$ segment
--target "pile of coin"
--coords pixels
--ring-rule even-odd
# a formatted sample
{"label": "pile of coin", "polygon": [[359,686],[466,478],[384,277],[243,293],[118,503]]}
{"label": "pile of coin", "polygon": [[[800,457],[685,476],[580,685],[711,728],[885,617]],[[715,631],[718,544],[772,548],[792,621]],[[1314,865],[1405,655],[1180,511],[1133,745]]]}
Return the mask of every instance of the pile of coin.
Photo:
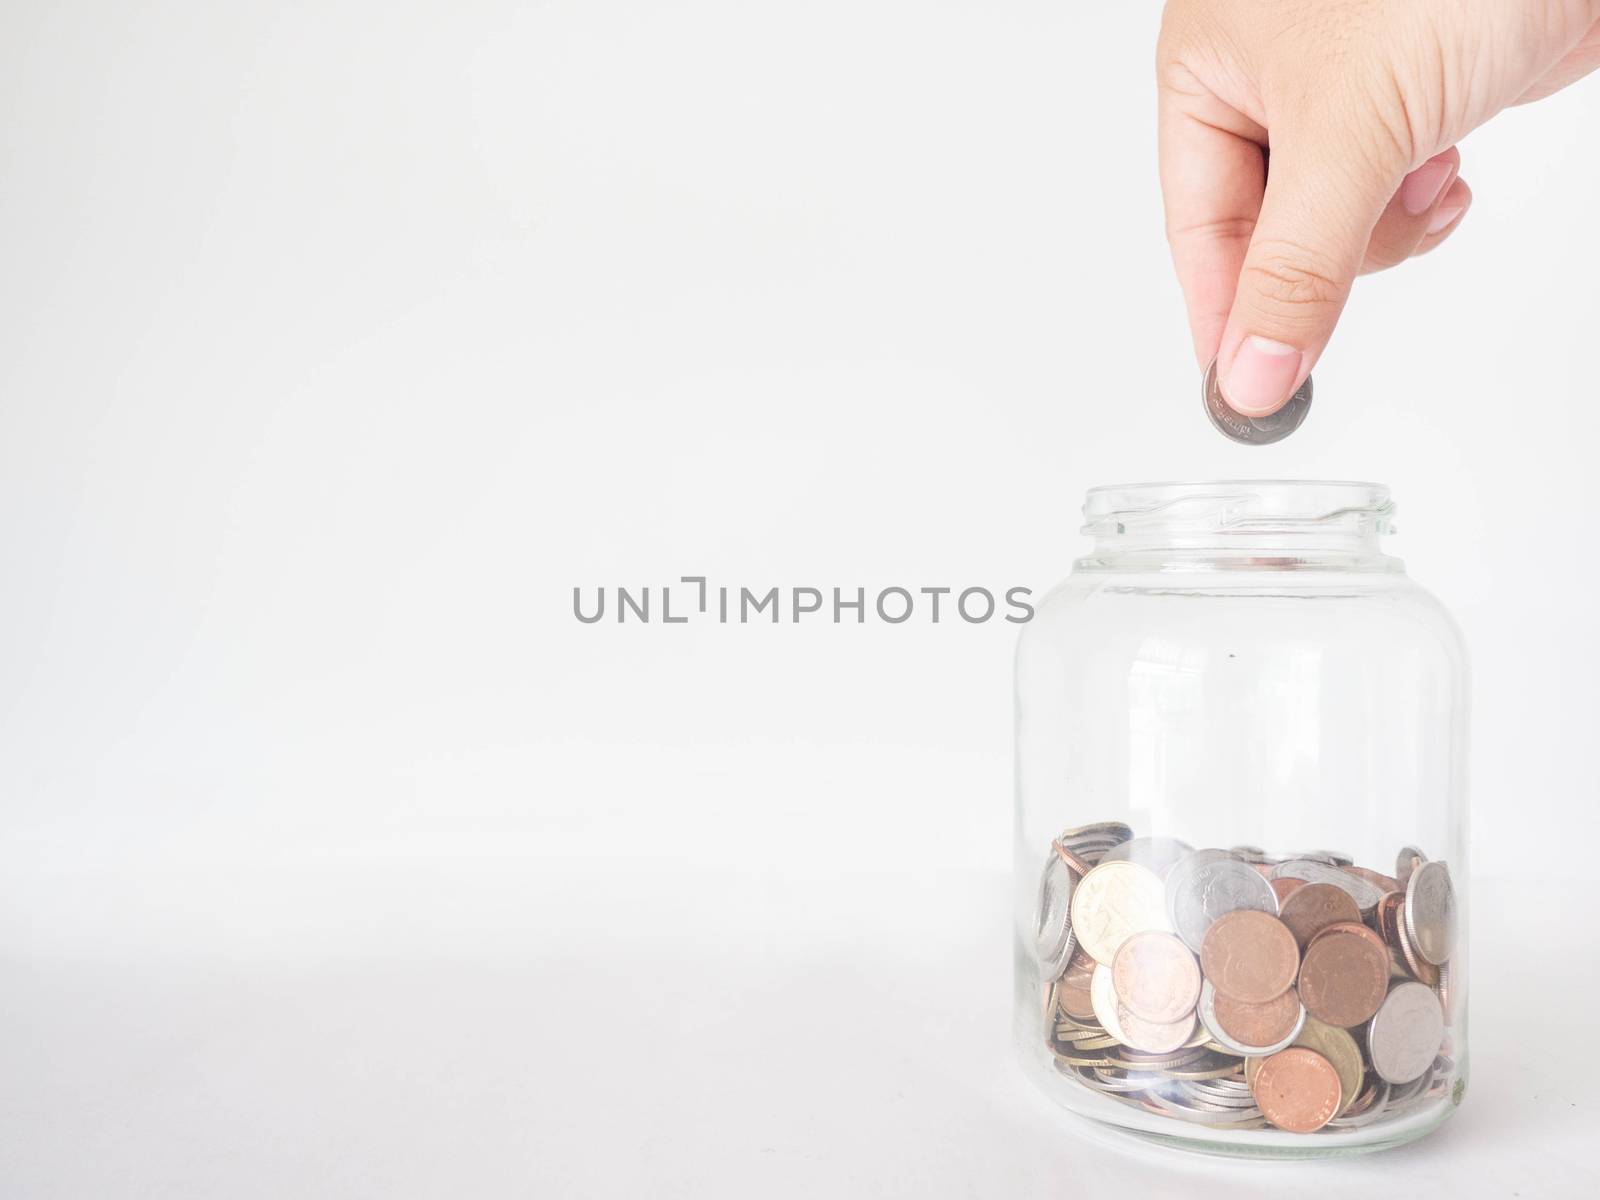
{"label": "pile of coin", "polygon": [[1398,853],[1394,876],[1357,866],[1346,856],[1322,850],[1275,857],[1253,846],[1198,850],[1172,837],[1139,837],[1118,821],[1066,830],[1052,842],[1041,881],[1036,936],[1044,993],[1046,1040],[1060,1070],[1101,1093],[1167,1117],[1228,1129],[1276,1128],[1301,1134],[1370,1124],[1447,1094],[1456,1078],[1449,1034],[1452,1015],[1450,960],[1456,939],[1455,897],[1448,868],[1409,846]]}

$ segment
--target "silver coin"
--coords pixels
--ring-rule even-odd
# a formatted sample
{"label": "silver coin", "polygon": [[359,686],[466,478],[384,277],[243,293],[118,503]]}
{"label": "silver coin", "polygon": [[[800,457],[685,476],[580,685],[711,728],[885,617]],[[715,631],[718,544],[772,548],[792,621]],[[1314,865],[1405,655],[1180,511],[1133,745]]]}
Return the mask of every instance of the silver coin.
{"label": "silver coin", "polygon": [[1270,869],[1269,879],[1294,878],[1306,881],[1332,884],[1349,894],[1363,913],[1371,912],[1384,894],[1377,886],[1364,878],[1351,874],[1325,862],[1308,858],[1296,858],[1277,864]]}
{"label": "silver coin", "polygon": [[1259,1113],[1254,1104],[1245,1105],[1219,1104],[1185,1086],[1182,1081],[1174,1081],[1176,1085],[1163,1088],[1153,1094],[1169,1105],[1185,1111],[1204,1123],[1229,1123],[1258,1117]]}
{"label": "silver coin", "polygon": [[1327,1124],[1329,1128],[1356,1128],[1373,1123],[1385,1115],[1388,1103],[1389,1085],[1379,1080],[1377,1086],[1379,1094],[1369,1107],[1357,1114],[1337,1116]]}
{"label": "silver coin", "polygon": [[1433,1079],[1431,1070],[1426,1070],[1418,1078],[1404,1085],[1394,1085],[1390,1087],[1388,1108],[1392,1111],[1397,1111],[1426,1099],[1430,1091]]}
{"label": "silver coin", "polygon": [[1068,829],[1061,832],[1057,839],[1070,848],[1076,843],[1097,843],[1116,844],[1133,838],[1133,829],[1125,823],[1113,821],[1105,821]]}
{"label": "silver coin", "polygon": [[1146,1094],[1146,1099],[1161,1109],[1164,1115],[1184,1120],[1217,1127],[1238,1128],[1258,1128],[1262,1121],[1259,1109],[1238,1109],[1213,1107],[1181,1102],[1153,1090]]}
{"label": "silver coin", "polygon": [[1229,848],[1230,854],[1246,862],[1255,863],[1268,861],[1268,855],[1263,848],[1251,845],[1236,845]]}
{"label": "silver coin", "polygon": [[1194,851],[1187,843],[1175,838],[1154,836],[1140,836],[1118,844],[1104,853],[1101,862],[1128,861],[1144,865],[1163,879],[1178,861]]}
{"label": "silver coin", "polygon": [[1195,1096],[1216,1105],[1232,1108],[1255,1108],[1255,1100],[1245,1081],[1235,1078],[1214,1080],[1185,1081],[1189,1092]]}
{"label": "silver coin", "polygon": [[1123,1092],[1135,1092],[1144,1090],[1150,1083],[1149,1079],[1115,1075],[1097,1068],[1084,1067],[1080,1068],[1057,1062],[1063,1073],[1075,1075],[1088,1086],[1100,1091],[1112,1093]]}
{"label": "silver coin", "polygon": [[1247,1083],[1242,1077],[1236,1075],[1219,1078],[1188,1081],[1193,1088],[1224,1098],[1231,1097],[1247,1097],[1251,1094]]}
{"label": "silver coin", "polygon": [[1456,907],[1453,887],[1447,866],[1442,862],[1426,862],[1416,868],[1407,883],[1404,919],[1411,944],[1422,958],[1436,966],[1446,962],[1450,956],[1456,936]]}
{"label": "silver coin", "polygon": [[1279,441],[1293,433],[1303,422],[1309,411],[1313,390],[1311,376],[1307,377],[1284,406],[1269,416],[1252,418],[1241,415],[1228,404],[1221,391],[1217,379],[1217,364],[1214,358],[1204,374],[1202,389],[1203,406],[1213,426],[1233,441],[1249,445],[1264,445]]}
{"label": "silver coin", "polygon": [[1416,864],[1428,861],[1426,856],[1420,850],[1413,846],[1406,846],[1401,849],[1397,856],[1394,876],[1403,890],[1406,887]]}
{"label": "silver coin", "polygon": [[1196,1013],[1201,1023],[1216,1042],[1235,1054],[1250,1057],[1265,1057],[1290,1047],[1301,1034],[1307,1016],[1305,1008],[1301,1006],[1298,1018],[1290,1035],[1272,1046],[1253,1047],[1238,1042],[1223,1031],[1215,1017],[1215,989],[1207,979],[1202,985],[1201,994],[1196,1006]]}
{"label": "silver coin", "polygon": [[1166,903],[1169,920],[1174,930],[1192,951],[1199,953],[1206,931],[1219,916],[1241,909],[1252,909],[1276,915],[1278,911],[1277,897],[1268,880],[1251,866],[1225,851],[1199,850],[1188,855],[1171,868],[1166,880]]}
{"label": "silver coin", "polygon": [[[1391,1084],[1410,1084],[1426,1074],[1439,1054],[1444,1035],[1443,1013],[1437,997],[1430,988],[1418,982],[1403,982],[1394,986],[1367,1026],[1368,1053],[1373,1069],[1380,1078]],[[1391,1106],[1403,1098],[1390,1095]]]}
{"label": "silver coin", "polygon": [[1070,919],[1070,905],[1076,882],[1074,874],[1062,859],[1052,852],[1047,858],[1041,878],[1038,906],[1038,921],[1036,931],[1036,951],[1042,979],[1053,982],[1062,974],[1072,954],[1075,942]]}
{"label": "silver coin", "polygon": [[1326,850],[1315,850],[1304,852],[1293,857],[1321,862],[1337,867],[1344,867],[1353,865],[1354,859],[1349,855],[1342,852]]}
{"label": "silver coin", "polygon": [[1332,852],[1324,851],[1304,851],[1277,857],[1274,864],[1292,861],[1303,862],[1314,862],[1333,867],[1347,865],[1349,860]]}

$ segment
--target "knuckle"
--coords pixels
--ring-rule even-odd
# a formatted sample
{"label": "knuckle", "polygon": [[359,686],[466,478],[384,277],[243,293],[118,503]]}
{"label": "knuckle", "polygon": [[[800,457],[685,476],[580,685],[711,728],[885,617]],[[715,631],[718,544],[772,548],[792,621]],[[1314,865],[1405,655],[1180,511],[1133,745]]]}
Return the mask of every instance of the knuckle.
{"label": "knuckle", "polygon": [[1212,243],[1248,243],[1255,231],[1257,221],[1252,217],[1231,217],[1179,224],[1168,222],[1166,229],[1167,238],[1170,244],[1189,242]]}
{"label": "knuckle", "polygon": [[1257,247],[1244,268],[1240,291],[1262,306],[1286,314],[1305,313],[1308,318],[1318,318],[1325,309],[1342,306],[1348,290],[1335,268],[1304,248],[1285,245]]}

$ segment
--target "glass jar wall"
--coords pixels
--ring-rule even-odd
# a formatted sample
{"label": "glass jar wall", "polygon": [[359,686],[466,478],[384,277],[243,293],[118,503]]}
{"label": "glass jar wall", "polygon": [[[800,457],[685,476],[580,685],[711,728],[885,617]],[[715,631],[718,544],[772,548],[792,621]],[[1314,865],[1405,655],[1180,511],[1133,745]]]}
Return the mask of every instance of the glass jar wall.
{"label": "glass jar wall", "polygon": [[1395,1146],[1436,1128],[1460,1100],[1466,1077],[1466,669],[1464,648],[1449,614],[1379,548],[1393,512],[1386,487],[1356,483],[1251,482],[1095,488],[1084,506],[1093,549],[1040,605],[1017,650],[1016,1023],[1019,1052],[1031,1077],[1066,1108],[1109,1127],[1213,1153],[1307,1157]]}

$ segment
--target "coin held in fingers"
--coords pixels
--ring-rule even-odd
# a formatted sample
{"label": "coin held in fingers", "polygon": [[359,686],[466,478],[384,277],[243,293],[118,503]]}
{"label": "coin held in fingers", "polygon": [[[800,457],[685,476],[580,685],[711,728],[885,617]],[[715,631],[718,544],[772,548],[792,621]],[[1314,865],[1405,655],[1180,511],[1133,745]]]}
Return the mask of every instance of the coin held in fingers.
{"label": "coin held in fingers", "polygon": [[1203,406],[1212,425],[1233,441],[1248,445],[1265,445],[1279,441],[1293,433],[1303,422],[1309,411],[1313,390],[1311,376],[1307,377],[1280,410],[1263,417],[1247,417],[1234,410],[1224,397],[1218,379],[1217,361],[1213,359],[1204,373],[1202,391]]}

